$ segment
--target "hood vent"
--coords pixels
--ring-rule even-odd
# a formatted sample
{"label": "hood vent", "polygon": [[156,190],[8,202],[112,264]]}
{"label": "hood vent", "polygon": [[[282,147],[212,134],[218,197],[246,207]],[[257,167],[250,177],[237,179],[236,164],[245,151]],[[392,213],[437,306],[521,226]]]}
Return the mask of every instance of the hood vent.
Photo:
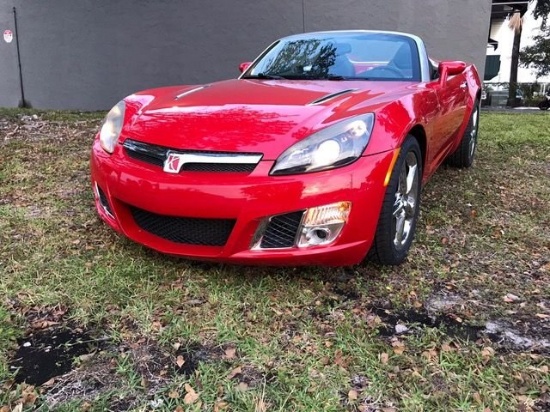
{"label": "hood vent", "polygon": [[178,100],[183,97],[196,92],[205,88],[209,86],[206,85],[205,86],[201,86],[188,90],[177,95],[176,94],[175,100]]}
{"label": "hood vent", "polygon": [[359,89],[346,89],[340,91],[328,94],[322,97],[312,101],[307,105],[315,105],[320,104],[337,97],[357,90]]}

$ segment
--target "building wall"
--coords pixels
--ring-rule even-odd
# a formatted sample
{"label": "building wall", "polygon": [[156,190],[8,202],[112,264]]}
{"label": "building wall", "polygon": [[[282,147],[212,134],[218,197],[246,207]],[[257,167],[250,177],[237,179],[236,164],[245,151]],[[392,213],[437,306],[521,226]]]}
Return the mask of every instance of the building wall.
{"label": "building wall", "polygon": [[[490,0],[462,0],[458,2],[443,0],[336,0],[224,0],[0,0],[0,34],[7,29],[14,30],[12,7],[17,7],[19,38],[25,98],[35,108],[92,110],[107,109],[126,95],[141,89],[173,84],[196,84],[238,76],[238,63],[251,60],[276,38],[305,31],[354,28],[391,30],[411,32],[423,37],[432,56],[438,59],[460,59],[475,62],[482,72],[489,26]],[[15,107],[21,102],[15,40],[8,45],[0,37],[0,106]]]}
{"label": "building wall", "polygon": [[20,94],[17,57],[16,46],[16,39],[14,38],[11,43],[6,43],[3,38],[3,34],[5,30],[9,30],[15,33],[13,21],[12,8],[0,2],[0,92],[0,107],[15,107],[19,106]]}
{"label": "building wall", "polygon": [[[490,37],[499,42],[497,49],[487,48],[487,55],[499,55],[501,63],[500,71],[496,77],[491,80],[491,82],[509,82],[511,69],[512,50],[514,37],[514,32],[508,26],[508,20],[501,23],[496,24],[490,28]],[[541,34],[540,26],[541,28],[542,19],[534,19],[533,12],[536,2],[530,3],[527,12],[523,18],[523,24],[521,40],[521,48],[534,44],[534,36]],[[519,66],[518,72],[518,82],[523,83],[529,83],[533,82],[546,83],[550,82],[550,75],[538,78],[532,69]]]}

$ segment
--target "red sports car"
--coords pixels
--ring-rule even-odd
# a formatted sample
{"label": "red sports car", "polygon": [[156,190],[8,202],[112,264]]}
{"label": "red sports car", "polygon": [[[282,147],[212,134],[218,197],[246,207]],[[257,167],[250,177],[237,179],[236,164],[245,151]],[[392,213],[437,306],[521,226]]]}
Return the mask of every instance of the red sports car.
{"label": "red sports car", "polygon": [[405,33],[370,31],[334,31],[294,35],[275,41],[252,63],[241,63],[242,75],[236,79],[201,85],[167,87],[143,91],[126,97],[109,112],[93,144],[91,163],[92,183],[98,215],[113,228],[136,242],[165,253],[197,259],[244,264],[341,266],[357,264],[367,257],[384,264],[401,264],[411,247],[418,217],[422,187],[443,161],[458,167],[470,167],[476,150],[481,86],[475,67],[460,61],[431,61],[421,38]]}

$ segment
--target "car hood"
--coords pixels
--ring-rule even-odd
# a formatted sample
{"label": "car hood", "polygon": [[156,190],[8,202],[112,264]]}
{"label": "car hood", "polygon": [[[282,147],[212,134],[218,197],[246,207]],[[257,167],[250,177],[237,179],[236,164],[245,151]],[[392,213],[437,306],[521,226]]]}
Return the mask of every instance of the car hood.
{"label": "car hood", "polygon": [[162,88],[145,91],[127,98],[127,107],[133,107],[133,113],[129,114],[122,133],[123,137],[176,149],[233,152],[263,153],[264,159],[274,160],[288,147],[316,131],[344,118],[372,111],[406,93],[415,83],[400,82],[251,80],[235,79],[199,86]]}

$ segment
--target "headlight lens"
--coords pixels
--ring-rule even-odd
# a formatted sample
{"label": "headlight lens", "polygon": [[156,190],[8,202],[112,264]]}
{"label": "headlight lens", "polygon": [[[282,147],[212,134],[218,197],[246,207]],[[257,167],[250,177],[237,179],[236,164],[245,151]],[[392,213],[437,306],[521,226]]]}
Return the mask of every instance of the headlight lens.
{"label": "headlight lens", "polygon": [[343,121],[324,129],[293,145],[279,156],[271,172],[272,175],[292,174],[305,173],[340,167],[351,163],[361,156],[369,141],[374,122],[374,114],[371,113]]}
{"label": "headlight lens", "polygon": [[120,135],[123,126],[125,111],[125,105],[124,101],[120,101],[108,113],[104,121],[100,131],[100,144],[105,151],[109,153],[113,153],[116,144]]}

